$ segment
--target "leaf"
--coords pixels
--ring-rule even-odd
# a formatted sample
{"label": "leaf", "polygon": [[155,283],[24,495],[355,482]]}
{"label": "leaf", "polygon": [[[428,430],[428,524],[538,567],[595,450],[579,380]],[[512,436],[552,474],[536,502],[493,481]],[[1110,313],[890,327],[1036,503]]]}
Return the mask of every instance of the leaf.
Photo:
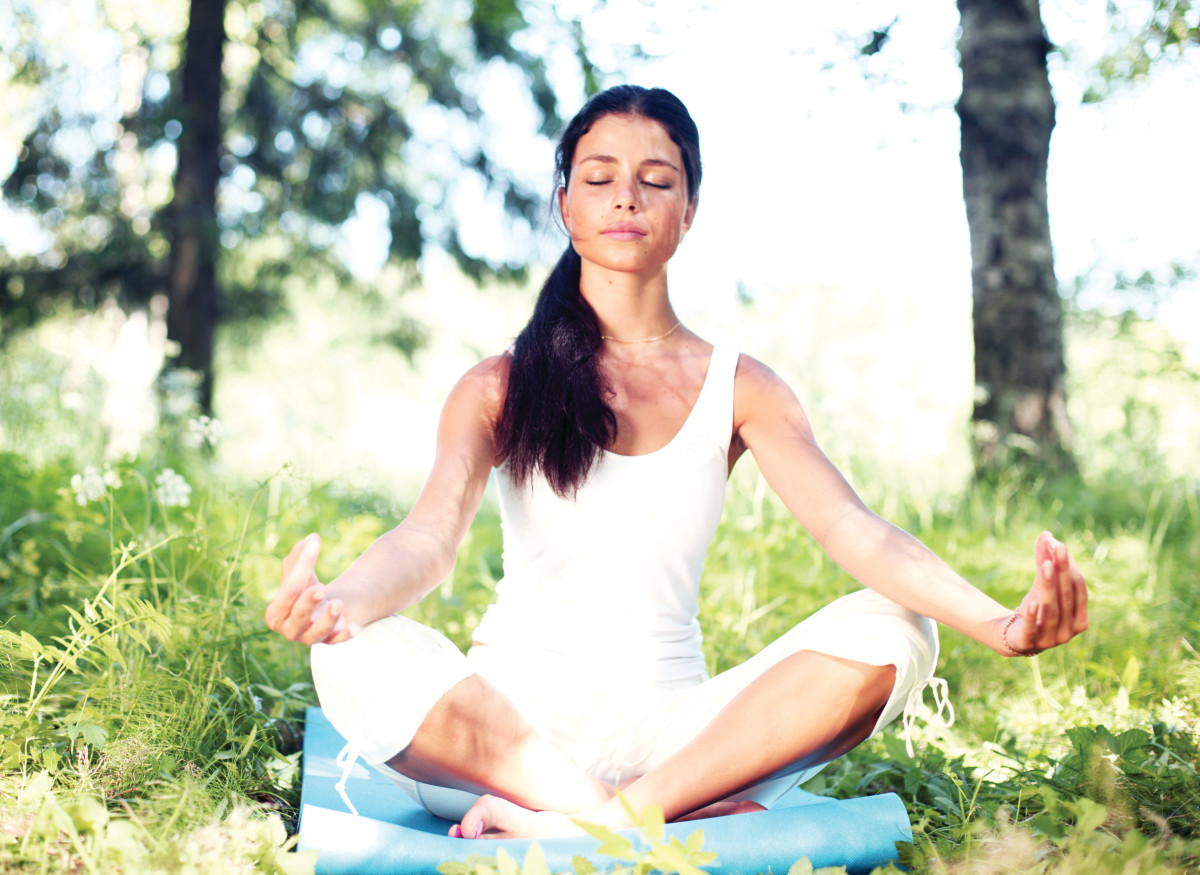
{"label": "leaf", "polygon": [[633,861],[638,858],[629,839],[605,827],[580,821],[573,821],[583,830],[601,843],[597,850],[599,854],[625,860]]}
{"label": "leaf", "polygon": [[[85,742],[98,750],[103,748],[107,740],[107,733],[103,728],[94,724],[86,723],[78,723],[68,727],[68,733],[72,739],[78,737],[82,737]],[[76,730],[72,733],[71,729]]]}
{"label": "leaf", "polygon": [[499,875],[520,875],[520,871],[516,860],[503,848],[499,848],[496,855],[496,868]]}
{"label": "leaf", "polygon": [[5,629],[0,629],[0,642],[5,642],[19,651],[22,656],[29,657],[37,656],[42,654],[42,644],[28,632],[22,631],[19,636]]}
{"label": "leaf", "polygon": [[575,875],[595,875],[598,871],[594,864],[587,858],[575,854],[572,858],[572,867]]}
{"label": "leaf", "polygon": [[1152,734],[1142,729],[1135,728],[1126,730],[1113,739],[1113,751],[1123,756],[1134,750],[1145,746],[1153,740]]}
{"label": "leaf", "polygon": [[108,811],[102,803],[90,796],[82,796],[72,802],[64,805],[64,809],[70,818],[76,830],[80,833],[99,833],[109,821]]}
{"label": "leaf", "polygon": [[316,849],[303,851],[275,849],[275,863],[284,875],[312,875],[315,871],[315,867],[321,852]]}
{"label": "leaf", "polygon": [[640,829],[651,842],[662,842],[665,823],[664,812],[661,806],[652,804],[644,807],[642,811],[639,823]]}
{"label": "leaf", "polygon": [[1092,832],[1101,827],[1107,818],[1107,810],[1105,806],[1085,797],[1074,801],[1073,806],[1077,812],[1076,827],[1083,832]]}
{"label": "leaf", "polygon": [[1137,685],[1140,675],[1140,663],[1136,656],[1131,656],[1128,661],[1121,675],[1121,684],[1128,690],[1133,690]]}
{"label": "leaf", "polygon": [[533,842],[528,849],[521,870],[521,875],[551,875],[548,868],[543,851],[537,842]]}
{"label": "leaf", "polygon": [[53,779],[48,771],[41,771],[23,788],[17,794],[17,805],[23,806],[38,802],[45,796],[52,793]]}

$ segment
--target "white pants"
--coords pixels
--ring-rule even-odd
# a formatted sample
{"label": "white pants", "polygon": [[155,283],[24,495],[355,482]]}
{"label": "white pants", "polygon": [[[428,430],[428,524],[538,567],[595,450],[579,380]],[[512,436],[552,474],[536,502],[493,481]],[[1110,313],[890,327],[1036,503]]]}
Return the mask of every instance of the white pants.
{"label": "white pants", "polygon": [[[932,676],[938,654],[937,624],[867,589],[842,597],[812,615],[745,662],[709,679],[703,675],[678,681],[651,682],[627,676],[613,678],[601,654],[575,658],[495,644],[474,646],[465,657],[448,639],[432,629],[398,615],[379,620],[345,643],[313,646],[311,658],[314,683],[325,714],[347,741],[349,749],[375,766],[433,814],[457,820],[477,797],[466,792],[417,783],[382,764],[408,745],[430,709],[453,685],[476,673],[503,691],[544,738],[564,751],[582,770],[614,786],[651,770],[689,742],[746,686],[789,655],[806,650],[873,665],[893,665],[896,672],[894,688],[871,734],[875,734],[917,700]],[[824,764],[787,770],[736,796],[768,806],[788,790],[817,773]]]}

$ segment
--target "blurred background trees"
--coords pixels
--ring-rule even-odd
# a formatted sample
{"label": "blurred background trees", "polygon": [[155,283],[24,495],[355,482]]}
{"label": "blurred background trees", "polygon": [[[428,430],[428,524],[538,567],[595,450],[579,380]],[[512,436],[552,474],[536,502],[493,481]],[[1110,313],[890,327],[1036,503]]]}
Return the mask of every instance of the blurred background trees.
{"label": "blurred background trees", "polygon": [[957,0],[962,23],[958,45],[963,88],[957,106],[960,123],[964,197],[971,241],[976,399],[972,418],[991,427],[977,429],[980,463],[994,463],[1007,436],[1017,434],[1032,441],[1041,452],[1069,459],[1070,433],[1066,402],[1062,306],[1054,265],[1047,196],[1047,170],[1056,111],[1047,68],[1048,41],[1036,0]]}
{"label": "blurred background trees", "polygon": [[[5,333],[30,324],[62,300],[87,307],[110,297],[135,306],[165,294],[169,335],[178,345],[176,363],[201,373],[200,404],[211,404],[213,339],[218,320],[261,320],[284,306],[288,285],[331,274],[346,292],[380,296],[388,290],[357,283],[353,260],[337,242],[356,217],[382,218],[387,231],[385,258],[411,267],[430,244],[441,248],[472,277],[519,275],[526,267],[526,251],[480,251],[463,242],[458,222],[464,199],[492,212],[494,220],[526,239],[545,196],[542,183],[495,155],[494,127],[524,128],[527,138],[554,133],[561,120],[547,62],[555,63],[558,76],[594,89],[596,79],[576,22],[559,20],[551,6],[492,0],[462,3],[331,0],[113,0],[95,5],[93,21],[79,15],[85,5],[16,3],[8,35],[9,93],[26,96],[25,111],[35,118],[3,187],[5,198],[54,240],[39,256],[0,257],[0,325]],[[418,326],[393,311],[381,321],[380,334],[410,352],[419,339]],[[92,70],[69,65],[62,46],[89,39]],[[118,75],[119,106],[95,104],[113,74]],[[515,106],[524,117],[498,119],[496,107]]]}
{"label": "blurred background trees", "polygon": [[[419,280],[417,261],[431,251],[445,254],[470,278],[520,277],[537,252],[536,227],[548,184],[549,136],[584,95],[612,81],[598,68],[582,22],[604,2],[572,7],[580,17],[560,17],[561,3],[509,0],[379,2],[370,0],[106,0],[97,3],[17,0],[0,29],[0,69],[10,130],[21,131],[20,151],[3,184],[5,203],[0,240],[19,234],[43,241],[32,247],[0,250],[0,342],[63,303],[89,308],[107,300],[164,311],[171,338],[179,345],[175,362],[202,373],[201,403],[210,406],[215,325],[254,326],[287,309],[290,292],[322,282],[377,306],[374,335],[410,354],[421,340],[421,325],[395,297]],[[1068,460],[1062,333],[1063,301],[1050,247],[1045,176],[1055,108],[1046,72],[1047,54],[1063,63],[1077,63],[1046,40],[1036,0],[961,0],[961,157],[974,263],[976,423],[983,458],[999,458],[1014,442],[1047,459]],[[1196,11],[1188,0],[1131,0],[1106,7],[1119,46],[1086,72],[1086,101],[1103,100],[1177,58],[1200,40]],[[891,29],[906,24],[902,5],[852,50],[862,56],[888,55]],[[1116,283],[1152,294],[1163,287],[1160,264]],[[641,3],[662,17],[684,15],[665,4]],[[649,39],[654,28],[626,26],[619,34]]]}

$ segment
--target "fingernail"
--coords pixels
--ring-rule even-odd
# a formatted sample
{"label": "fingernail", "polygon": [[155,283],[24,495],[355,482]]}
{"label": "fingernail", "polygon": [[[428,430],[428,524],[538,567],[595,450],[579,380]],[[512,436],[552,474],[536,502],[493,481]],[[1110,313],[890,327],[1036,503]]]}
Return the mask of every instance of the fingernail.
{"label": "fingernail", "polygon": [[474,839],[478,839],[481,837],[483,829],[482,822],[479,822],[476,826],[475,830]]}
{"label": "fingernail", "polygon": [[311,533],[306,539],[305,551],[311,553],[319,550],[320,544],[320,536],[316,533]]}
{"label": "fingernail", "polygon": [[457,838],[462,838],[462,834],[460,826],[456,824],[451,827],[450,832],[450,837]]}

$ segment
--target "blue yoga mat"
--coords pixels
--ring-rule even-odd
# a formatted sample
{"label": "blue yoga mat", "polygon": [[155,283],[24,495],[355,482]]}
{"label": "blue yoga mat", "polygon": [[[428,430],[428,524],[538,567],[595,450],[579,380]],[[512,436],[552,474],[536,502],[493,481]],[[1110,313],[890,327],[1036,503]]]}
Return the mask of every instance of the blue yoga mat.
{"label": "blue yoga mat", "polygon": [[[345,789],[360,816],[351,814],[335,789],[342,770],[334,761],[345,742],[317,707],[308,708],[304,751],[299,850],[318,850],[317,873],[433,873],[442,861],[464,861],[472,854],[493,857],[501,846],[519,862],[524,859],[530,840],[470,840],[448,838],[449,823],[426,812],[371,767],[356,762]],[[704,868],[710,873],[785,873],[800,857],[807,857],[814,867],[845,866],[849,872],[864,872],[897,859],[896,843],[912,841],[907,810],[895,793],[835,801],[796,789],[789,792],[769,811],[711,818],[667,825],[665,831],[683,841],[698,828],[704,829],[704,849],[718,854],[717,860]],[[595,853],[599,842],[590,836],[538,839],[551,872],[572,872],[574,855],[586,857],[602,871],[619,862]]]}

